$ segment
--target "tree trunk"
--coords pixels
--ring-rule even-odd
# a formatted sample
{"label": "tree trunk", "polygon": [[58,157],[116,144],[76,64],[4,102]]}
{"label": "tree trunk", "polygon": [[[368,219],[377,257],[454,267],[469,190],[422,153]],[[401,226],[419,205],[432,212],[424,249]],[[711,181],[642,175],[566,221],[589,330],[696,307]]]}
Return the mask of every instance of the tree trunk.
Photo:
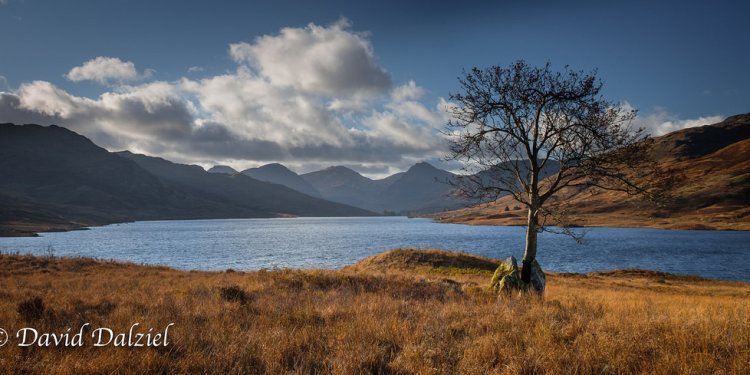
{"label": "tree trunk", "polygon": [[530,207],[528,215],[527,224],[526,242],[524,256],[522,260],[522,267],[521,278],[523,282],[530,283],[531,279],[531,265],[535,259],[537,251],[538,220],[538,210],[534,207]]}

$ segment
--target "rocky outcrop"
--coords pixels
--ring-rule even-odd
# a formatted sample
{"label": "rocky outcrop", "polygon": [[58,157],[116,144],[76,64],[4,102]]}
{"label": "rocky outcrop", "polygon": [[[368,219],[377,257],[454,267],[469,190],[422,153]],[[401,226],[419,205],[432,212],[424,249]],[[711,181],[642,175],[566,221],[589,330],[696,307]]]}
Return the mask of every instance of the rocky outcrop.
{"label": "rocky outcrop", "polygon": [[515,257],[512,256],[508,258],[498,266],[492,278],[489,288],[496,292],[500,292],[509,293],[515,290],[521,289],[522,283],[520,273],[517,265],[517,261]]}

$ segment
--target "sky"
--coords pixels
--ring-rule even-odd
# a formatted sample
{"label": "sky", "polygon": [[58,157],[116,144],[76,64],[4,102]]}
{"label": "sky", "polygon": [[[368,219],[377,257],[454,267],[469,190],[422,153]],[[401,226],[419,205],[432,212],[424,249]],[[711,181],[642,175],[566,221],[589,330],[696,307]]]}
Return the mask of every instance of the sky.
{"label": "sky", "polygon": [[270,1],[0,0],[0,122],[57,124],[78,132],[111,151],[127,150],[207,167],[220,163],[241,169],[278,161],[300,173],[343,164],[371,177],[382,177],[424,160],[449,169],[453,166],[440,161],[447,145],[440,132],[449,118],[446,112],[463,69],[507,64],[522,59],[538,66],[548,61],[559,69],[566,64],[577,70],[597,70],[608,99],[639,110],[638,124],[647,127],[654,135],[719,121],[727,116],[750,111],[749,30],[746,20],[750,5],[747,1],[554,1],[530,0],[440,2],[423,0],[379,1]]}

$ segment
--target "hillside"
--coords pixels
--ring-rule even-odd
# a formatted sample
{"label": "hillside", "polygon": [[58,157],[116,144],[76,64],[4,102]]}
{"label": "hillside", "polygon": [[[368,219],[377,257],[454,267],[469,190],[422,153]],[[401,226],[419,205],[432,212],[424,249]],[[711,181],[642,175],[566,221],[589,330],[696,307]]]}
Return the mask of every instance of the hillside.
{"label": "hillside", "polygon": [[207,170],[207,172],[211,173],[228,174],[234,174],[239,173],[234,169],[228,166],[222,165],[216,165]]}
{"label": "hillside", "polygon": [[378,197],[385,210],[399,210],[403,212],[436,212],[465,206],[464,202],[457,198],[451,191],[455,188],[448,183],[454,181],[456,176],[452,173],[436,168],[428,163],[424,162],[416,164],[400,175],[385,184]]}
{"label": "hillside", "polygon": [[[377,255],[342,270],[304,270],[278,269],[247,272],[200,272],[79,258],[40,257],[0,254],[0,318],[9,334],[9,343],[0,349],[4,373],[17,374],[199,373],[204,374],[516,374],[745,374],[750,366],[750,326],[747,319],[748,283],[709,280],[638,270],[585,274],[549,274],[544,299],[516,297],[500,299],[487,290],[495,260],[440,250],[404,249]],[[168,346],[135,348],[95,347],[89,337],[82,348],[17,347],[15,332],[19,327],[71,327],[76,332],[85,321],[93,328],[106,327],[124,333],[137,321],[136,332],[163,332],[169,322]]]}
{"label": "hillside", "polygon": [[305,216],[373,216],[374,214],[365,210],[309,196],[284,186],[265,182],[257,180],[240,173],[232,175],[209,173],[197,166],[177,164],[164,159],[126,152],[121,152],[116,154],[134,161],[141,167],[177,189],[199,195],[205,196],[233,207],[237,207],[280,215]]}
{"label": "hillside", "polygon": [[0,224],[0,235],[21,235],[48,230],[63,230],[110,223],[136,220],[300,216],[365,216],[373,214],[361,209],[310,197],[284,187],[255,180],[243,175],[232,175],[208,173],[198,166],[179,165],[160,159],[134,155],[127,152],[116,154],[99,147],[86,138],[62,127],[51,126],[0,124]]}
{"label": "hillside", "polygon": [[368,209],[377,212],[382,212],[380,206],[374,203],[372,197],[378,194],[380,189],[374,181],[361,175],[354,170],[341,166],[335,166],[318,171],[302,174],[301,177],[312,186],[326,199]]}
{"label": "hillside", "polygon": [[402,214],[438,212],[449,209],[465,206],[465,203],[453,194],[453,188],[448,182],[454,180],[456,176],[448,171],[436,168],[428,163],[422,162],[414,165],[407,170],[379,180],[373,180],[363,176],[351,169],[341,166],[332,167],[319,171],[308,173],[301,176],[315,188],[326,199],[368,209],[377,212],[386,212]]}
{"label": "hillside", "polygon": [[72,227],[177,215],[187,207],[193,207],[195,211],[213,211],[220,207],[194,196],[180,194],[168,188],[158,178],[139,167],[136,163],[119,157],[97,146],[88,139],[58,126],[43,127],[35,125],[16,126],[3,123],[0,127],[0,194],[1,213],[0,227],[11,227],[45,225],[61,229]]}
{"label": "hillside", "polygon": [[286,186],[294,190],[313,197],[322,198],[321,194],[311,185],[301,177],[281,164],[273,163],[256,168],[252,168],[244,170],[241,173],[257,180],[269,182]]}
{"label": "hillside", "polygon": [[[731,116],[720,123],[685,129],[656,138],[650,151],[661,167],[673,170],[679,181],[670,192],[671,199],[664,208],[659,208],[639,197],[629,196],[625,193],[602,190],[598,188],[570,189],[561,193],[553,204],[558,209],[563,209],[568,213],[574,224],[584,226],[613,226],[682,229],[721,229],[750,230],[750,114]],[[504,197],[492,203],[440,214],[434,217],[444,222],[489,225],[524,225],[526,213],[511,197]]]}

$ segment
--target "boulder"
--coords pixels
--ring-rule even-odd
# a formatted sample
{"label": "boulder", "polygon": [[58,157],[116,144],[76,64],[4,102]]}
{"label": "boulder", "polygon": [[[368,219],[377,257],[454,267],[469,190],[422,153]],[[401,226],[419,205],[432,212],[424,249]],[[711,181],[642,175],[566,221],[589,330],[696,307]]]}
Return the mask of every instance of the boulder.
{"label": "boulder", "polygon": [[521,276],[517,264],[515,257],[511,256],[498,266],[493,276],[489,287],[492,291],[499,292],[509,293],[515,290],[520,290],[522,286]]}

